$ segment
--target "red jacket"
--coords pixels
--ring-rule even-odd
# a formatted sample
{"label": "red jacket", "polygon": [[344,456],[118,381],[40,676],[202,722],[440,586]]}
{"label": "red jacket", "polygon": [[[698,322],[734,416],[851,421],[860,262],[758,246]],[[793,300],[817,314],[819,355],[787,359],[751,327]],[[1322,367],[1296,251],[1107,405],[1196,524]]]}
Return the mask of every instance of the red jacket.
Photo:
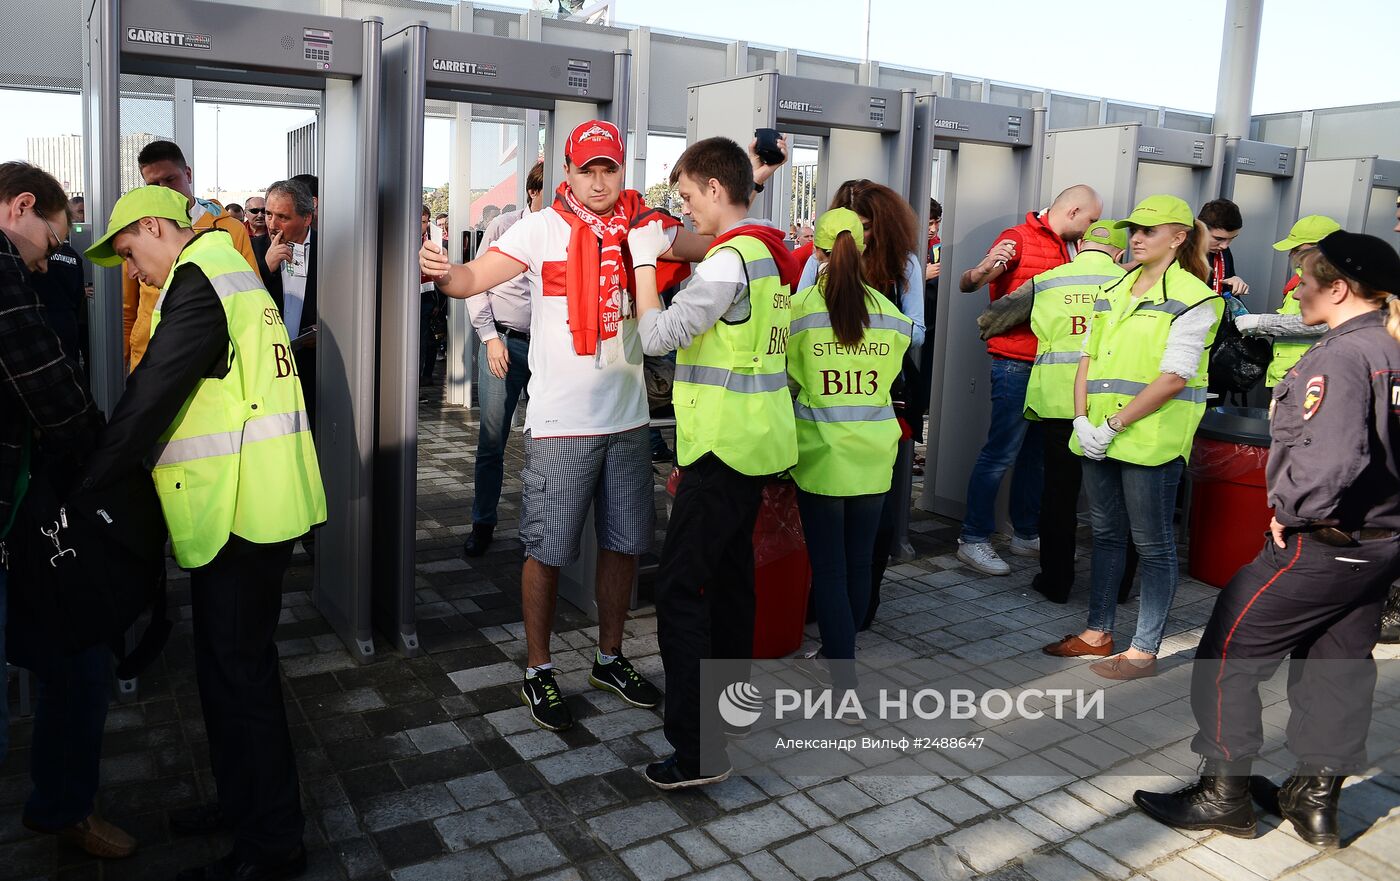
{"label": "red jacket", "polygon": [[[994,242],[1010,239],[1016,243],[1015,257],[1007,264],[1004,272],[989,284],[990,299],[994,301],[1014,291],[1026,281],[1039,274],[1068,262],[1071,258],[1067,243],[1049,227],[1045,220],[1035,212],[1029,212],[1024,223],[1003,231]],[[1016,326],[1004,334],[994,336],[987,341],[988,352],[995,356],[1029,362],[1034,361],[1037,349],[1037,340],[1028,322]]]}

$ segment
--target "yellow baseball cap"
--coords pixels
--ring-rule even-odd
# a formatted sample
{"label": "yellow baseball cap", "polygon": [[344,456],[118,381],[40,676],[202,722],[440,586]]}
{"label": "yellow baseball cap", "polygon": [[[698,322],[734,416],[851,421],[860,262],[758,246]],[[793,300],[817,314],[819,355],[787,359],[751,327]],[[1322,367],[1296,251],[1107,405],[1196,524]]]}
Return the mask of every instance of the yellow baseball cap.
{"label": "yellow baseball cap", "polygon": [[1341,225],[1331,218],[1321,215],[1308,215],[1300,218],[1291,228],[1286,238],[1273,244],[1273,248],[1278,251],[1286,252],[1305,244],[1315,244],[1332,233],[1342,229]]}
{"label": "yellow baseball cap", "polygon": [[825,212],[817,221],[814,232],[814,246],[825,251],[831,250],[839,234],[844,231],[851,233],[858,251],[863,252],[865,246],[864,231],[859,215],[847,208],[837,208]]}
{"label": "yellow baseball cap", "polygon": [[1114,225],[1121,228],[1131,226],[1148,227],[1170,223],[1182,224],[1189,227],[1194,225],[1195,219],[1193,212],[1185,201],[1177,197],[1165,194],[1148,196],[1137,205],[1127,219],[1116,221]]}
{"label": "yellow baseball cap", "polygon": [[159,186],[144,186],[128,192],[118,200],[113,208],[104,235],[85,251],[85,258],[100,266],[115,266],[121,264],[121,257],[115,254],[110,240],[131,224],[145,217],[153,217],[169,219],[184,227],[192,226],[189,216],[189,204],[185,196],[174,190]]}
{"label": "yellow baseball cap", "polygon": [[1102,218],[1090,226],[1083,236],[1084,240],[1112,247],[1121,250],[1126,250],[1128,243],[1128,237],[1125,229],[1116,225],[1115,220]]}

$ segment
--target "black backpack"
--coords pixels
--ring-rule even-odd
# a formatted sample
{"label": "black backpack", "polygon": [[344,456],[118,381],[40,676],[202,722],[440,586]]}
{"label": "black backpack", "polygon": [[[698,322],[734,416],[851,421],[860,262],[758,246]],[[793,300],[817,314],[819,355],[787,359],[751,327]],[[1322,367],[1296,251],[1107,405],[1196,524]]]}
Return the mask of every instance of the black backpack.
{"label": "black backpack", "polygon": [[1221,321],[1209,358],[1209,391],[1218,395],[1223,400],[1231,395],[1241,397],[1259,383],[1265,376],[1272,357],[1272,342],[1265,338],[1244,336],[1235,325],[1234,316],[1227,309]]}

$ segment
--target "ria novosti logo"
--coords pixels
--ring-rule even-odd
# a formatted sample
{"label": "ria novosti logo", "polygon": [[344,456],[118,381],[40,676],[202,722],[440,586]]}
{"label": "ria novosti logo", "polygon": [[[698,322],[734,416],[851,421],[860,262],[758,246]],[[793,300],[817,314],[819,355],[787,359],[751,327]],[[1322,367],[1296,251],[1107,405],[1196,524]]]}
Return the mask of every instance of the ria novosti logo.
{"label": "ria novosti logo", "polygon": [[722,692],[718,700],[719,713],[724,722],[735,728],[746,728],[758,721],[762,714],[763,704],[760,691],[749,682],[737,682],[729,684]]}

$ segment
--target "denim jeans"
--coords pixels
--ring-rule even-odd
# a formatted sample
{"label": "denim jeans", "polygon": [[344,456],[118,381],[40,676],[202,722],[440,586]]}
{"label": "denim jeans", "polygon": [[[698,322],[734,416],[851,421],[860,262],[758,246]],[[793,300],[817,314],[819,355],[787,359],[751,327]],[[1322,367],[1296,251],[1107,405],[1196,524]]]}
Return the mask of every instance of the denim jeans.
{"label": "denim jeans", "polygon": [[[833,662],[854,659],[856,630],[864,620],[871,593],[871,571],[876,535],[886,494],[845,497],[822,496],[798,490],[798,502],[807,549],[812,568],[812,602],[816,609],[824,657]],[[832,671],[838,685],[850,688],[851,665],[832,664]]]}
{"label": "denim jeans", "polygon": [[528,362],[529,341],[515,337],[503,338],[509,355],[509,365],[505,379],[498,378],[490,371],[484,342],[481,347],[478,360],[478,403],[480,411],[480,431],[475,466],[475,488],[472,510],[472,523],[494,526],[497,522],[497,507],[503,482],[503,457],[516,404],[530,377]]}
{"label": "denim jeans", "polygon": [[1014,465],[1010,494],[1010,516],[1014,532],[1023,539],[1032,539],[1038,536],[1043,474],[1041,426],[1024,418],[1025,399],[1032,364],[994,356],[991,369],[991,389],[992,411],[987,439],[974,466],[969,481],[961,540],[966,543],[984,543],[996,529],[995,510],[997,497],[1005,472]]}
{"label": "denim jeans", "polygon": [[112,662],[110,649],[103,644],[70,656],[56,650],[36,654],[32,670],[37,685],[30,766],[33,790],[25,806],[24,816],[41,829],[56,830],[81,822],[93,812],[98,785],[103,733],[112,689]]}
{"label": "denim jeans", "polygon": [[1082,464],[1085,487],[1088,495],[1094,540],[1093,547],[1088,628],[1112,633],[1115,621],[1116,599],[1125,564],[1129,535],[1138,552],[1141,591],[1136,632],[1131,644],[1137,650],[1156,655],[1178,583],[1178,563],[1173,518],[1177,489],[1185,463],[1179,458],[1159,466],[1142,466],[1111,459],[1096,461],[1085,459]]}

